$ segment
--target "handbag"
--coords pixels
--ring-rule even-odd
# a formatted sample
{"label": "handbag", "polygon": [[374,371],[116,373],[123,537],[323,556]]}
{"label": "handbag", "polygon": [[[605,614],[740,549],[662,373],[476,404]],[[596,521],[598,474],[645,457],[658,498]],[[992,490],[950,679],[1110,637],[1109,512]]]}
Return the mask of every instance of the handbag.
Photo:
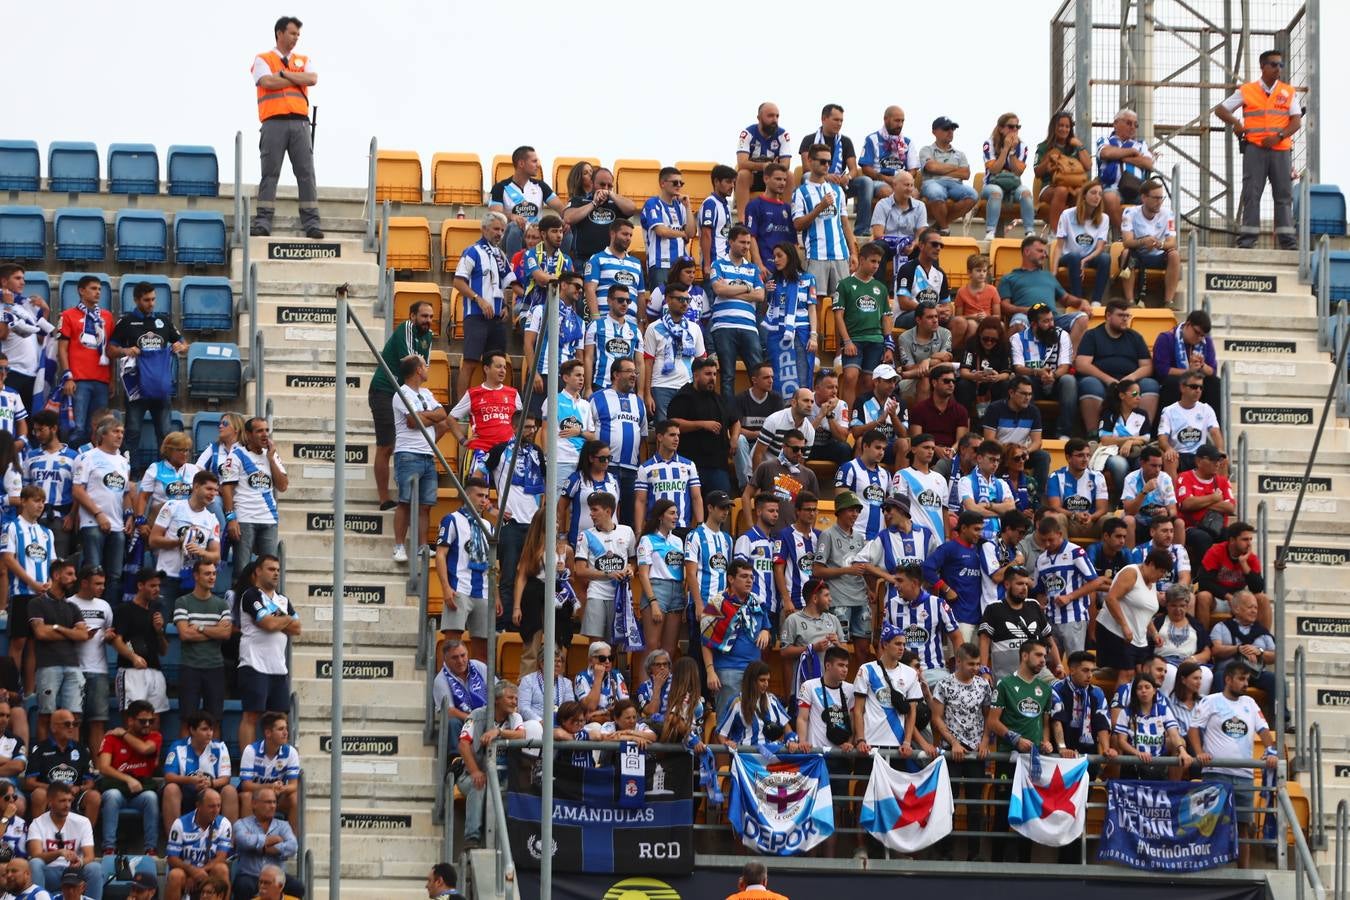
{"label": "handbag", "polygon": [[831,706],[829,700],[829,689],[822,683],[821,687],[824,698],[824,707],[822,711],[822,717],[826,727],[825,734],[828,741],[836,747],[852,741],[852,728],[847,724],[848,718],[844,707],[842,685],[838,689],[840,693],[840,703],[836,706]]}
{"label": "handbag", "polygon": [[1015,197],[1017,192],[1022,186],[1022,182],[1020,177],[1014,174],[1007,172],[1000,172],[989,177],[988,182],[1000,188],[1003,192],[1006,198],[1011,199]]}
{"label": "handbag", "polygon": [[1225,538],[1225,518],[1223,514],[1215,510],[1211,510],[1206,512],[1197,525],[1217,541]]}
{"label": "handbag", "polygon": [[1051,184],[1056,187],[1063,187],[1075,190],[1081,188],[1088,180],[1087,172],[1076,157],[1064,154],[1058,151],[1054,151],[1053,161],[1054,169],[1051,176]]}
{"label": "handbag", "polygon": [[1140,191],[1143,182],[1138,175],[1128,171],[1123,171],[1117,183],[1117,189],[1123,204],[1138,204],[1140,199]]}

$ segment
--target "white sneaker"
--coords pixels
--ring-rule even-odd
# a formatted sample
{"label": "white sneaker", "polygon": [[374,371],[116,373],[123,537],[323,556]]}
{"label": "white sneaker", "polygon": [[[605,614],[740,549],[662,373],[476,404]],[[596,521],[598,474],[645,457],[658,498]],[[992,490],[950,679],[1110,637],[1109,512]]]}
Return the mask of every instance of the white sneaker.
{"label": "white sneaker", "polygon": [[985,232],[984,241],[992,241],[995,237],[995,231],[991,230]]}
{"label": "white sneaker", "polygon": [[405,544],[396,544],[394,548],[392,557],[394,562],[401,563],[406,563],[408,560],[408,553]]}

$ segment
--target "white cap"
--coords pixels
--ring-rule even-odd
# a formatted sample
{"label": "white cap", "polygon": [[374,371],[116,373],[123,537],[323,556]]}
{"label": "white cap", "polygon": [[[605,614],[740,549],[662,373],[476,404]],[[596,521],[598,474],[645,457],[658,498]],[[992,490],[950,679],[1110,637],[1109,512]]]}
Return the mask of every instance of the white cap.
{"label": "white cap", "polygon": [[898,378],[898,374],[895,368],[889,364],[882,363],[874,368],[872,372],[873,379],[884,379],[889,380]]}

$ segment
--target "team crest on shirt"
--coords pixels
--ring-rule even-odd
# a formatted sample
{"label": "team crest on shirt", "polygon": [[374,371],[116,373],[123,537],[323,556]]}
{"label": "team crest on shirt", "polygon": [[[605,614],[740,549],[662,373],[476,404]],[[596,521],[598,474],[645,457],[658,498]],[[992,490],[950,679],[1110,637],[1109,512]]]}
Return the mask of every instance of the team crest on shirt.
{"label": "team crest on shirt", "polygon": [[630,343],[626,339],[620,338],[611,338],[605,343],[606,351],[610,356],[619,357],[625,357],[629,355],[631,351]]}
{"label": "team crest on shirt", "polygon": [[26,545],[25,550],[25,554],[27,558],[36,562],[41,562],[46,560],[48,556],[46,547],[36,542],[33,542]]}
{"label": "team crest on shirt", "polygon": [[171,500],[178,500],[185,499],[191,494],[192,488],[191,484],[185,481],[180,481],[169,484],[165,488],[166,497]]}
{"label": "team crest on shirt", "polygon": [[632,272],[625,270],[621,270],[614,274],[613,279],[615,283],[631,287],[636,284],[636,278]]}
{"label": "team crest on shirt", "polygon": [[1221,728],[1224,734],[1230,738],[1239,739],[1246,737],[1248,733],[1248,725],[1242,718],[1235,716],[1226,720],[1221,724]]}
{"label": "team crest on shirt", "polygon": [[798,567],[801,572],[809,574],[817,561],[816,554],[804,554],[798,561]]}
{"label": "team crest on shirt", "polygon": [[259,491],[266,491],[271,489],[272,485],[272,479],[268,473],[257,471],[249,475],[247,481],[250,488]]}
{"label": "team crest on shirt", "polygon": [[117,472],[109,472],[104,475],[102,481],[105,487],[112,491],[121,491],[125,490],[126,484],[126,478]]}
{"label": "team crest on shirt", "polygon": [[1198,444],[1202,439],[1203,435],[1200,429],[1193,426],[1188,426],[1181,429],[1177,435],[1177,441],[1179,444],[1186,445]]}
{"label": "team crest on shirt", "polygon": [[163,337],[155,332],[144,332],[137,341],[137,346],[143,351],[158,351],[163,349],[165,344]]}
{"label": "team crest on shirt", "polygon": [[574,416],[570,416],[561,420],[559,426],[560,431],[575,427],[580,428],[581,424],[580,420]]}
{"label": "team crest on shirt", "polygon": [[938,299],[938,291],[934,288],[930,286],[922,289],[917,293],[916,298],[919,302],[931,302],[936,303]]}
{"label": "team crest on shirt", "polygon": [[713,553],[708,561],[709,568],[714,571],[725,571],[727,566],[727,560],[724,554],[720,553]]}
{"label": "team crest on shirt", "polygon": [[[72,784],[76,781],[78,774],[72,766],[62,763],[52,768],[48,773],[48,781],[51,783],[59,783]],[[79,751],[72,749],[71,756],[71,761],[78,761],[79,757]]]}

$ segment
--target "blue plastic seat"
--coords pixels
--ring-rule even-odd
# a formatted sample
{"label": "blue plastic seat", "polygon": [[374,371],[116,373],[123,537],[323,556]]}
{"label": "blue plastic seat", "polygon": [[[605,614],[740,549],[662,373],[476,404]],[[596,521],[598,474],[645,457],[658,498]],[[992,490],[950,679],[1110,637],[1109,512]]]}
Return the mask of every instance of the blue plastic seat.
{"label": "blue plastic seat", "polygon": [[194,399],[215,400],[239,398],[242,390],[242,364],[239,347],[233,343],[193,343],[188,350],[188,397]]}
{"label": "blue plastic seat", "polygon": [[190,145],[171,145],[167,152],[167,170],[168,194],[178,196],[198,196],[215,197],[219,195],[219,166],[214,148],[208,146]]}
{"label": "blue plastic seat", "polygon": [[167,219],[164,213],[157,211],[123,209],[116,213],[114,224],[114,239],[116,250],[116,259],[120,262],[134,262],[161,263],[167,261]]}
{"label": "blue plastic seat", "polygon": [[40,157],[37,143],[29,140],[0,140],[0,190],[35,191],[39,189],[40,175]]}
{"label": "blue plastic seat", "polygon": [[1313,185],[1310,189],[1310,230],[1312,235],[1321,235],[1342,236],[1347,234],[1347,206],[1345,197],[1337,185]]}
{"label": "blue plastic seat", "polygon": [[150,144],[110,144],[108,151],[108,192],[122,194],[152,195],[158,193],[159,175],[159,164],[156,148]]}
{"label": "blue plastic seat", "polygon": [[204,332],[231,331],[235,325],[233,292],[229,278],[223,277],[186,276],[180,280],[180,299],[182,330],[186,332]]}
{"label": "blue plastic seat", "polygon": [[220,213],[206,212],[180,212],[175,215],[174,230],[175,260],[180,264],[225,265],[227,261],[227,236],[224,216]]}
{"label": "blue plastic seat", "polygon": [[134,293],[136,286],[142,283],[149,283],[155,288],[156,300],[154,310],[156,314],[168,317],[172,315],[172,288],[168,277],[157,275],[123,275],[119,281],[120,303],[115,315],[120,316],[129,313],[135,308]]}
{"label": "blue plastic seat", "polygon": [[112,312],[113,294],[110,277],[104,273],[69,272],[62,275],[59,282],[58,293],[61,311],[79,306],[78,282],[85,274],[91,274],[100,279],[102,289],[100,297],[100,306]]}
{"label": "blue plastic seat", "polygon": [[105,261],[107,254],[107,242],[106,225],[102,210],[81,208],[67,208],[55,211],[53,232],[54,231],[56,258],[63,261]]}
{"label": "blue plastic seat", "polygon": [[51,301],[51,287],[50,278],[47,273],[39,271],[25,271],[25,285],[24,293],[30,297],[38,297],[50,305]]}
{"label": "blue plastic seat", "polygon": [[38,260],[44,259],[46,254],[46,223],[42,208],[35,206],[0,206],[0,258]]}
{"label": "blue plastic seat", "polygon": [[207,448],[211,444],[217,440],[219,435],[219,423],[225,413],[214,411],[208,411],[195,413],[192,420],[192,434],[194,449],[192,460],[195,461]]}
{"label": "blue plastic seat", "polygon": [[48,170],[49,190],[56,192],[98,192],[100,184],[100,161],[96,145],[91,142],[57,141],[50,144],[48,154]]}

